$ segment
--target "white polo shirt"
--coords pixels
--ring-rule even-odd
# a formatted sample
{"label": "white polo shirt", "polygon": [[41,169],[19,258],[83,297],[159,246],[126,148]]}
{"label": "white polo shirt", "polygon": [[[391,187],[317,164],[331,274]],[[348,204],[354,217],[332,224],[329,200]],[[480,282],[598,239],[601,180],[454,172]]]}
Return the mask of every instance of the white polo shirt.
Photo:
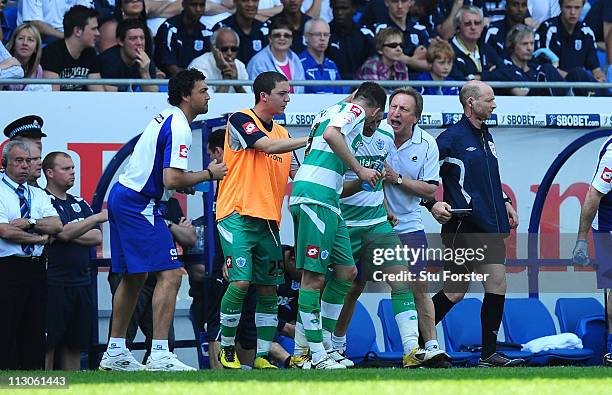
{"label": "white polo shirt", "polygon": [[[395,172],[401,174],[404,181],[411,180],[439,183],[439,153],[436,141],[433,137],[418,126],[415,126],[413,136],[398,148],[394,144],[386,161]],[[420,205],[421,197],[407,193],[403,190],[401,186],[385,183],[384,188],[386,198],[390,209],[397,217],[399,222],[394,229],[399,234],[423,230]],[[384,120],[380,127],[393,133],[392,129]]]}
{"label": "white polo shirt", "polygon": [[[18,184],[9,178],[5,173],[0,176],[0,222],[5,224],[15,219],[21,218],[19,198],[16,192]],[[59,216],[51,202],[50,198],[44,190],[24,184],[26,189],[25,196],[27,200],[31,203],[30,218],[37,219],[54,216]],[[0,238],[0,257],[5,257],[14,255],[21,256],[25,256],[21,245]],[[44,245],[36,244],[32,256],[40,256],[43,251]]]}

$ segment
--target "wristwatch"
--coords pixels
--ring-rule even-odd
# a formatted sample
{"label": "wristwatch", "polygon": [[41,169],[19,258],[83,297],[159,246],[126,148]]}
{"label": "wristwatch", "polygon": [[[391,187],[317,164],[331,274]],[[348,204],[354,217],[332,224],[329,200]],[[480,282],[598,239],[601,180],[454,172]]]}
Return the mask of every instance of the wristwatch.
{"label": "wristwatch", "polygon": [[398,177],[396,183],[398,185],[402,185],[403,181],[402,175],[400,174],[398,174]]}
{"label": "wristwatch", "polygon": [[33,229],[36,226],[37,220],[33,218],[29,218],[28,221],[29,225],[29,229]]}

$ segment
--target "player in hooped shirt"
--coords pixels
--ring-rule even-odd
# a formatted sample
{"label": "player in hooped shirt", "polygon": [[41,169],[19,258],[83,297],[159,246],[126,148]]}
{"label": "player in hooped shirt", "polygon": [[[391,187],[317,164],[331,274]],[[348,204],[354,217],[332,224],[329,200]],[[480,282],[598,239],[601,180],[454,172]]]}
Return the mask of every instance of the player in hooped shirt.
{"label": "player in hooped shirt", "polygon": [[[207,169],[194,172],[187,171],[192,138],[190,124],[197,115],[207,113],[210,96],[202,73],[194,69],[188,69],[180,72],[168,82],[168,101],[172,106],[154,117],[140,137],[124,171],[110,191],[108,202],[111,244],[112,271],[124,274],[113,300],[113,319],[108,346],[100,364],[100,370],[112,370],[135,371],[141,370],[162,371],[196,370],[182,363],[168,348],[168,330],[173,317],[176,297],[181,281],[180,262],[169,230],[164,220],[165,203],[174,190],[193,186],[199,182],[223,178],[228,170],[225,164],[212,161]],[[157,276],[157,283],[153,297],[153,338],[151,354],[145,366],[136,361],[125,345],[126,331],[141,289],[149,272]]]}

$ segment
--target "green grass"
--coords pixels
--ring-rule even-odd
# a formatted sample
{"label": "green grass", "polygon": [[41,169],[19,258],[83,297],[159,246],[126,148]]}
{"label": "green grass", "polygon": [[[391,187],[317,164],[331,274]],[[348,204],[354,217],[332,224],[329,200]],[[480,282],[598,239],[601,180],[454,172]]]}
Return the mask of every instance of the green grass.
{"label": "green grass", "polygon": [[[365,394],[371,395],[386,394],[445,395],[478,394],[581,395],[603,395],[612,389],[612,368],[596,367],[551,367],[544,368],[478,369],[419,370],[385,369],[357,369],[345,371],[308,371],[290,370],[268,371],[205,371],[178,373],[160,373],[146,372],[128,373],[92,371],[68,373],[69,389],[23,389],[11,392],[17,395],[26,394],[59,394],[66,393],[85,395],[164,394],[177,395],[181,394],[270,395],[274,394],[293,395],[313,395],[317,394],[342,395]],[[17,374],[33,374],[24,372],[1,372],[0,377]]]}

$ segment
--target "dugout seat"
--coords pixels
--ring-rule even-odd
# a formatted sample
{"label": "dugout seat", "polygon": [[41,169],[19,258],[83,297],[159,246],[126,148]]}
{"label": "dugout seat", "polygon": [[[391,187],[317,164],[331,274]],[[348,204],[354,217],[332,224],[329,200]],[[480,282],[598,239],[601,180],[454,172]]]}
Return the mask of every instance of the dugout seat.
{"label": "dugout seat", "polygon": [[[442,321],[445,343],[447,352],[457,352],[472,348],[481,347],[482,341],[480,312],[482,303],[479,299],[471,298],[466,298],[455,305],[446,315]],[[505,349],[499,345],[498,350],[503,352],[510,358],[522,358],[529,362],[533,354],[529,352],[522,351],[517,349]],[[480,357],[480,352],[470,352],[469,364],[476,365]]]}
{"label": "dugout seat", "polygon": [[606,333],[604,312],[604,308],[600,302],[594,298],[559,298],[556,303],[555,314],[558,319],[561,332],[573,332],[581,338],[584,347],[593,350],[593,355],[586,364],[592,365],[596,365],[601,363],[603,356],[606,352]]}
{"label": "dugout seat", "polygon": [[[392,301],[391,299],[383,299],[379,302],[377,314],[381,321],[383,332],[385,352],[396,352],[403,353],[403,347],[398,327],[393,310]],[[463,365],[468,364],[472,353],[466,352],[447,352],[447,354],[451,357],[453,365]]]}
{"label": "dugout seat", "polygon": [[[524,344],[530,341],[538,338],[557,334],[556,328],[549,312],[539,299],[533,298],[518,298],[516,299],[506,299],[503,315],[503,323],[504,331],[508,340],[513,343]],[[564,349],[544,351],[535,354],[531,362],[538,365],[553,364],[584,364],[594,355],[591,349]]]}
{"label": "dugout seat", "polygon": [[373,359],[387,362],[401,364],[403,352],[381,352],[376,343],[376,333],[373,321],[368,312],[361,302],[357,301],[353,315],[347,331],[347,343],[346,356],[357,364],[361,363],[367,355]]}

